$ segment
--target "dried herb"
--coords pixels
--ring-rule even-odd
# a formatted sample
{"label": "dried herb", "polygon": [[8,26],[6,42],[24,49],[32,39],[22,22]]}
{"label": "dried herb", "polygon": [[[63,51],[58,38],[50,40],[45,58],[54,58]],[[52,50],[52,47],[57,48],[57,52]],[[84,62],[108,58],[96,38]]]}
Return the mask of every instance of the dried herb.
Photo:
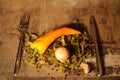
{"label": "dried herb", "polygon": [[[37,53],[37,50],[34,50],[29,47],[29,45],[25,46],[24,49],[26,53],[25,59],[24,62],[30,66],[38,68],[40,68],[44,66],[50,66],[52,65],[56,68],[52,70],[56,70],[62,72],[68,72],[73,71],[79,68],[81,63],[82,62],[87,58],[91,57],[92,55],[93,57],[93,53],[91,48],[92,48],[91,44],[91,40],[89,36],[88,36],[86,32],[82,33],[84,34],[76,35],[74,35],[62,36],[56,39],[49,47],[44,54],[41,54],[41,55]],[[54,53],[56,48],[60,47],[62,46],[66,46],[70,51],[70,56],[68,60],[66,62],[62,63],[60,62],[55,58],[55,54]],[[30,42],[35,40],[36,38],[37,40],[37,36],[34,34],[27,34],[26,38],[26,42]]]}

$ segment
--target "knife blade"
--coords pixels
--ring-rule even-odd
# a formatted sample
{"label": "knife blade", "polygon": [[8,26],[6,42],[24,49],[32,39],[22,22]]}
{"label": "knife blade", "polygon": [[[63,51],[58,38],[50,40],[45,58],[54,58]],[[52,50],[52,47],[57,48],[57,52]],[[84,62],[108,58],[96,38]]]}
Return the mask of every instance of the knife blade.
{"label": "knife blade", "polygon": [[97,24],[94,16],[92,15],[91,14],[89,22],[90,26],[90,35],[94,42],[93,42],[95,46],[96,60],[97,68],[98,76],[101,76],[103,74],[101,61],[100,56],[98,43],[98,39],[97,32],[98,34],[97,29]]}

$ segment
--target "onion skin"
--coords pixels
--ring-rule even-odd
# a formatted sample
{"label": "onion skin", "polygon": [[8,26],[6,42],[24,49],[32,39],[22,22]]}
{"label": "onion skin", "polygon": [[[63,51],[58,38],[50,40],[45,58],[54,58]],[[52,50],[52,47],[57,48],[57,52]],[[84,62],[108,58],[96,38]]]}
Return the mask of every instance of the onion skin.
{"label": "onion skin", "polygon": [[64,62],[69,58],[70,54],[70,51],[66,48],[64,47],[60,47],[55,50],[55,55],[56,59],[60,61],[60,62]]}

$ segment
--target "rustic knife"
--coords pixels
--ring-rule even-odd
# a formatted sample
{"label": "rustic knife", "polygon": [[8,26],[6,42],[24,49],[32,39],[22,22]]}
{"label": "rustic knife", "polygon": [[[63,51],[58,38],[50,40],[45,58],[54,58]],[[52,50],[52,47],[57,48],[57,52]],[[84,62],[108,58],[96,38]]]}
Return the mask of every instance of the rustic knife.
{"label": "rustic knife", "polygon": [[92,14],[90,17],[90,23],[89,21],[90,25],[90,35],[94,42],[95,47],[96,59],[97,68],[98,76],[101,76],[103,74],[101,61],[100,58],[99,48],[98,43],[98,39],[97,32],[98,34],[97,29],[97,24],[94,16]]}

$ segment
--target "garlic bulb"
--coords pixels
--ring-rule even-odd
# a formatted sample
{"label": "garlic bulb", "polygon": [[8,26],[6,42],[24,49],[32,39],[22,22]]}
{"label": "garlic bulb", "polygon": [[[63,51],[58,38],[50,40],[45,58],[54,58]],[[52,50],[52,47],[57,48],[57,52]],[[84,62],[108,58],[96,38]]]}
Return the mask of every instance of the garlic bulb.
{"label": "garlic bulb", "polygon": [[81,65],[81,67],[84,71],[84,73],[89,73],[90,69],[90,66],[86,63],[81,63],[80,67]]}
{"label": "garlic bulb", "polygon": [[55,55],[56,59],[57,59],[61,62],[65,62],[68,58],[70,55],[70,53],[68,49],[64,47],[60,47],[55,50]]}

